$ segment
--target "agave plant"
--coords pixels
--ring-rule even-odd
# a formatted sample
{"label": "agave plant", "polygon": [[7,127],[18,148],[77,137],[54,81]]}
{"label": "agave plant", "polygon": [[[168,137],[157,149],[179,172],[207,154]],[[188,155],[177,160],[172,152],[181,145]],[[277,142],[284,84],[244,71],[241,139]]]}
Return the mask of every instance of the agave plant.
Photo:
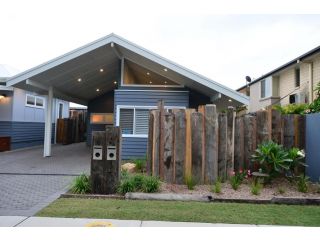
{"label": "agave plant", "polygon": [[267,173],[272,178],[285,173],[285,170],[286,171],[290,169],[290,165],[293,161],[294,160],[290,159],[289,154],[282,146],[272,141],[268,141],[259,145],[257,149],[256,150],[254,155],[252,155],[252,161],[258,164],[259,168],[261,168],[263,173]]}

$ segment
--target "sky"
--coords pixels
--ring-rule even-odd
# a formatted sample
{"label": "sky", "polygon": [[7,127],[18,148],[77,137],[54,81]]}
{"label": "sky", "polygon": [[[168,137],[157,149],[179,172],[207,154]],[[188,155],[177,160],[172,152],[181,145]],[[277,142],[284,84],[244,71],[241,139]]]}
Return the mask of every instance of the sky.
{"label": "sky", "polygon": [[214,14],[206,10],[206,6],[201,5],[202,10],[198,12],[189,7],[187,12],[175,11],[163,1],[161,6],[158,2],[148,1],[141,5],[132,4],[139,1],[101,1],[97,0],[85,1],[44,1],[37,1],[1,0],[0,5],[1,12],[0,17],[1,34],[0,41],[0,64],[8,64],[22,71],[35,66],[113,32],[137,44],[215,81],[234,89],[238,88],[245,84],[245,76],[249,76],[254,79],[306,52],[320,45],[320,15],[231,14]]}

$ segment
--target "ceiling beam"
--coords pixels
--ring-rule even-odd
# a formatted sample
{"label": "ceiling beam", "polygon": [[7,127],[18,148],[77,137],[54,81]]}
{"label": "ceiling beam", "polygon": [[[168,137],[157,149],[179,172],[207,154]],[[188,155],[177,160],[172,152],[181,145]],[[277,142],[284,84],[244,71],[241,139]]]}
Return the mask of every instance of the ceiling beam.
{"label": "ceiling beam", "polygon": [[30,85],[37,88],[42,90],[49,91],[49,86],[47,86],[41,83],[28,79],[26,81],[27,86],[28,85]]}

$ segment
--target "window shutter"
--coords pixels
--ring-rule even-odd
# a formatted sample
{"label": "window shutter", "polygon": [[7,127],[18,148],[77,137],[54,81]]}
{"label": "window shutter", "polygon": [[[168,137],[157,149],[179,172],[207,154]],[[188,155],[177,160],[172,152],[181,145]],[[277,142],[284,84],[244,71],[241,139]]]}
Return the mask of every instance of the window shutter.
{"label": "window shutter", "polygon": [[132,109],[120,109],[120,118],[119,120],[121,129],[123,134],[133,134],[133,126],[134,110]]}
{"label": "window shutter", "polygon": [[135,134],[148,134],[148,130],[149,114],[149,109],[136,109],[135,128]]}

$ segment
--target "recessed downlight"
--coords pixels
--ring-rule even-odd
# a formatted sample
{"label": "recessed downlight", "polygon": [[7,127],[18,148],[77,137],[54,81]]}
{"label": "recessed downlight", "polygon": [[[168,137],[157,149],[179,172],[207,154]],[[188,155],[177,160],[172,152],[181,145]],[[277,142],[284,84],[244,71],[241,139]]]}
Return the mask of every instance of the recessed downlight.
{"label": "recessed downlight", "polygon": [[80,78],[78,78],[77,81],[80,82],[83,80]]}
{"label": "recessed downlight", "polygon": [[147,75],[150,75],[149,71],[148,73],[147,71]]}
{"label": "recessed downlight", "polygon": [[105,70],[102,68],[101,67],[99,71],[102,72]]}
{"label": "recessed downlight", "polygon": [[163,82],[166,84],[167,84],[167,81]]}
{"label": "recessed downlight", "polygon": [[230,102],[232,102],[232,99],[227,100]]}
{"label": "recessed downlight", "polygon": [[98,88],[95,90],[98,92],[101,90]]}
{"label": "recessed downlight", "polygon": [[114,81],[114,84],[117,84],[117,81]]}
{"label": "recessed downlight", "polygon": [[162,69],[166,72],[168,71],[167,68]]}
{"label": "recessed downlight", "polygon": [[152,81],[150,81],[149,84],[152,84]]}

